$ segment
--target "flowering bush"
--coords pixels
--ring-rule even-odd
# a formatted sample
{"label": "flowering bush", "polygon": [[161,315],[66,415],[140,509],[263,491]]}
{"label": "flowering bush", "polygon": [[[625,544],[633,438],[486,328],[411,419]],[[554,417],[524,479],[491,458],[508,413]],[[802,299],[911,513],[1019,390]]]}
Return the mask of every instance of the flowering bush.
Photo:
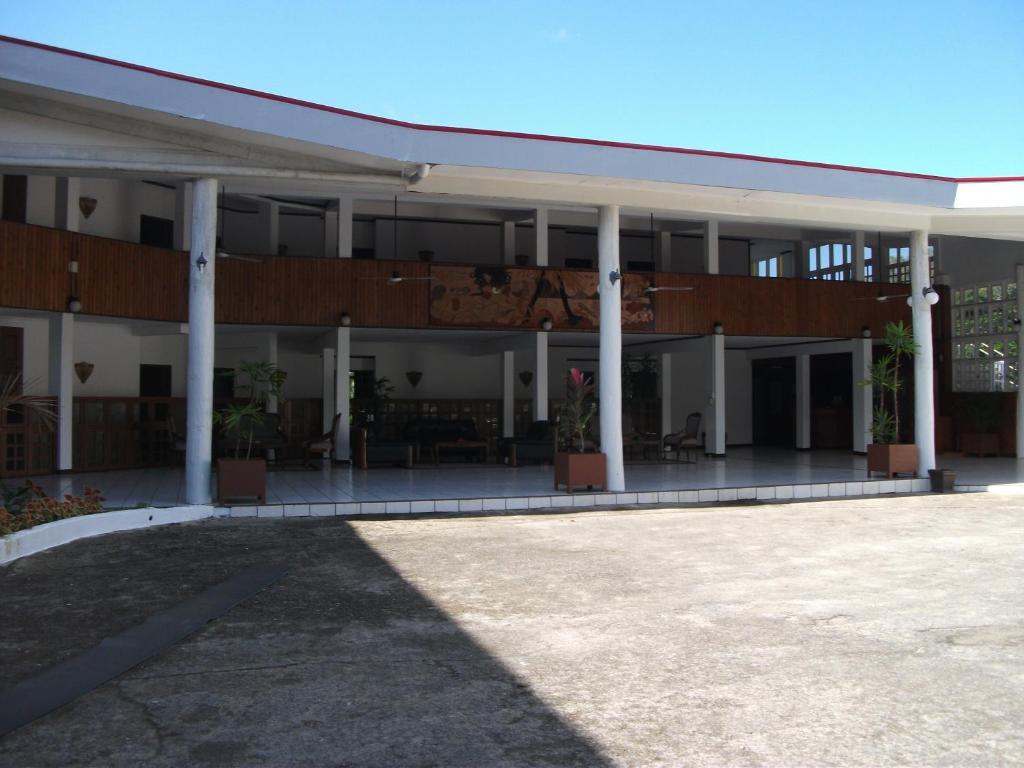
{"label": "flowering bush", "polygon": [[566,400],[560,411],[558,429],[564,449],[583,453],[586,446],[586,436],[597,407],[597,402],[594,393],[593,379],[588,379],[578,368],[572,368],[567,377],[567,387]]}
{"label": "flowering bush", "polygon": [[60,500],[47,496],[40,486],[29,480],[20,488],[13,488],[0,484],[0,535],[4,535],[56,520],[101,512],[104,499],[99,490],[87,486],[81,496],[66,495]]}

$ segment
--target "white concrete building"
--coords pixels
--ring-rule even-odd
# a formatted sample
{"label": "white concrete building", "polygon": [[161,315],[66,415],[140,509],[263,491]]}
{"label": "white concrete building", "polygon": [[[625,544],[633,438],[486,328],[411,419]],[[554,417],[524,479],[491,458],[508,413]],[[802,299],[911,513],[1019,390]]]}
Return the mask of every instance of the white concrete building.
{"label": "white concrete building", "polygon": [[[643,459],[646,436],[658,441],[700,413],[700,444],[709,457],[749,445],[864,452],[870,439],[871,395],[860,386],[887,320],[905,320],[921,344],[903,434],[919,448],[919,477],[936,466],[936,450],[953,450],[970,426],[971,393],[985,393],[985,408],[995,408],[1001,453],[1024,456],[1024,429],[1017,405],[1021,266],[1024,262],[1024,178],[961,179],[663,147],[408,124],[205,81],[18,40],[0,37],[0,169],[4,175],[0,230],[0,373],[21,373],[29,389],[55,397],[62,417],[55,433],[12,421],[1,428],[0,476],[165,465],[176,460],[167,419],[186,435],[187,501],[209,501],[215,400],[238,393],[214,372],[254,359],[276,362],[288,375],[281,415],[292,449],[329,427],[336,412],[345,426],[370,405],[374,381],[386,377],[394,389],[377,427],[396,436],[410,420],[471,418],[492,459],[498,439],[522,434],[563,398],[566,370],[577,366],[596,378],[601,404],[599,431],[612,491],[627,489],[630,458]],[[656,389],[622,400],[621,358]],[[349,431],[342,425],[336,436],[336,460],[349,459]],[[933,285],[944,300],[928,302]]]}

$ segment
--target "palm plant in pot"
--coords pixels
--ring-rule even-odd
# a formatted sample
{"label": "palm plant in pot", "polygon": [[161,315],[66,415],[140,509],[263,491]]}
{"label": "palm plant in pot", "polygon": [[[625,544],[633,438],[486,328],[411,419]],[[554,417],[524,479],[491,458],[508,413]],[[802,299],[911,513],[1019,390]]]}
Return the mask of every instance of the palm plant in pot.
{"label": "palm plant in pot", "polygon": [[266,457],[253,457],[258,435],[267,418],[267,407],[271,399],[280,399],[286,374],[273,363],[242,361],[239,366],[238,387],[248,393],[245,400],[231,403],[214,415],[215,424],[221,427],[224,437],[223,446],[230,455],[218,459],[217,469],[218,485],[218,498],[222,504],[231,499],[244,498],[264,502],[266,497]]}
{"label": "palm plant in pot", "polygon": [[868,447],[868,473],[879,472],[891,478],[899,473],[917,473],[917,445],[899,442],[900,428],[899,398],[903,387],[900,371],[902,359],[916,355],[919,348],[913,338],[912,330],[901,322],[888,322],[885,331],[886,352],[872,364],[869,378],[863,382],[863,386],[872,386],[875,399],[871,426],[872,442]]}
{"label": "palm plant in pot", "polygon": [[588,438],[597,406],[592,379],[586,377],[580,369],[572,368],[569,373],[566,382],[567,386],[566,399],[559,412],[557,431],[558,446],[555,455],[555,489],[564,484],[570,493],[576,488],[585,487],[589,489],[599,487],[603,490],[606,486],[606,454],[587,450],[593,445]]}

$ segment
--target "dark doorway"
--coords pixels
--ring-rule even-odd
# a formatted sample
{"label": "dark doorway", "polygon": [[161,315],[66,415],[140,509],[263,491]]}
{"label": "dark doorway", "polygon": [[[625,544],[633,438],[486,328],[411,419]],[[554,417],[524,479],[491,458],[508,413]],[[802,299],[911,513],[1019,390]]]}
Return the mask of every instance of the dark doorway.
{"label": "dark doorway", "polygon": [[4,175],[2,191],[2,220],[20,223],[26,223],[27,203],[27,175]]}
{"label": "dark doorway", "polygon": [[235,372],[234,368],[218,367],[214,367],[213,392],[214,401],[224,401],[234,399]]}
{"label": "dark doorway", "polygon": [[753,444],[759,446],[795,447],[795,358],[787,357],[752,361],[752,388]]}
{"label": "dark doorway", "polygon": [[23,329],[19,327],[0,327],[0,376],[21,376],[23,371]]}
{"label": "dark doorway", "polygon": [[140,372],[139,381],[139,391],[140,397],[171,397],[172,366],[168,365],[141,364],[139,368]]}
{"label": "dark doorway", "polygon": [[812,355],[810,361],[811,431],[811,446],[818,449],[843,449],[852,450],[852,355],[848,353]]}
{"label": "dark doorway", "polygon": [[164,248],[173,248],[174,234],[174,220],[146,215],[140,215],[140,244]]}

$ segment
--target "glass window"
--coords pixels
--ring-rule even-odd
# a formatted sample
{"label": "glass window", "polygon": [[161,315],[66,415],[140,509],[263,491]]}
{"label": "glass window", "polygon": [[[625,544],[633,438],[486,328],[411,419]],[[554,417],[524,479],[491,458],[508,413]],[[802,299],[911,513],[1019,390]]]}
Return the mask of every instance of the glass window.
{"label": "glass window", "polygon": [[974,286],[966,286],[953,290],[952,331],[953,386],[955,391],[1013,391],[1019,388],[1019,352],[1014,321],[1017,315],[1015,283],[997,282]]}

